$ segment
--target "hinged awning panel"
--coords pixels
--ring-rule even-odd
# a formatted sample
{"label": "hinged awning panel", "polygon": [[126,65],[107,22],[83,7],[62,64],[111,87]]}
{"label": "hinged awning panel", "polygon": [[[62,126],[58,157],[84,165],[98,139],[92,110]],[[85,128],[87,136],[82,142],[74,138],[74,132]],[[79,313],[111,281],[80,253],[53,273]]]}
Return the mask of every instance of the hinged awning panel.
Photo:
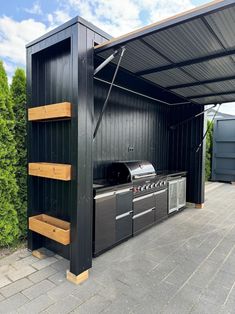
{"label": "hinged awning panel", "polygon": [[[202,104],[227,102],[235,100],[235,63],[235,1],[227,0],[222,1],[214,1],[211,3],[169,19],[151,25],[126,35],[113,39],[95,47],[95,51],[98,56],[105,59],[118,47],[125,45],[126,51],[121,67],[126,70],[139,77],[188,99],[193,102]],[[115,59],[111,62],[116,63]]]}

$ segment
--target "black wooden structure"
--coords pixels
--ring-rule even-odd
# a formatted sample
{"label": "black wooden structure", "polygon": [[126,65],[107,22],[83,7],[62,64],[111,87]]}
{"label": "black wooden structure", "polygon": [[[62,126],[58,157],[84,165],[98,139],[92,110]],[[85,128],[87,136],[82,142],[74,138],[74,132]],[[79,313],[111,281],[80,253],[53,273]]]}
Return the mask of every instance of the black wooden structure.
{"label": "black wooden structure", "polygon": [[[44,162],[71,165],[71,180],[58,180],[42,176],[28,175],[28,217],[44,214],[61,219],[70,223],[70,244],[65,246],[29,229],[28,246],[31,251],[43,247],[49,248],[70,260],[70,272],[76,276],[82,274],[92,266],[92,241],[93,179],[103,178],[107,177],[107,162],[114,160],[150,160],[156,169],[183,170],[188,171],[187,190],[187,201],[197,204],[204,204],[204,144],[200,146],[205,132],[205,118],[203,113],[205,105],[229,101],[235,94],[230,85],[235,76],[234,56],[235,36],[227,30],[234,26],[234,1],[215,1],[210,4],[115,39],[81,18],[77,17],[27,45],[27,81],[28,109],[50,104],[67,102],[71,104],[71,117],[50,119],[40,119],[28,122],[28,163]],[[126,49],[96,136],[93,140],[94,130],[104,103],[123,45]],[[94,76],[94,70],[117,49],[115,58]]]}

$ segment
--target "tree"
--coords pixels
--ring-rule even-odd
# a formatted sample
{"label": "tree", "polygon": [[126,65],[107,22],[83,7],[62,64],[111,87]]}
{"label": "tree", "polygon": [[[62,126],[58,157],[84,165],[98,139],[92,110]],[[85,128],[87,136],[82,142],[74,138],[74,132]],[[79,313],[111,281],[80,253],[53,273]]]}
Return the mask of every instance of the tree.
{"label": "tree", "polygon": [[11,244],[17,239],[19,233],[17,213],[15,207],[18,202],[18,198],[17,194],[18,190],[15,175],[15,166],[17,161],[16,144],[14,138],[14,116],[12,108],[12,102],[7,80],[7,76],[2,61],[0,61],[0,246],[3,246]]}
{"label": "tree", "polygon": [[205,170],[205,174],[207,182],[210,178],[211,180],[211,172],[212,158],[213,140],[213,122],[212,122],[208,120],[207,122],[207,126],[208,132],[206,138],[206,155]]}
{"label": "tree", "polygon": [[18,221],[19,219],[20,237],[26,237],[27,229],[27,216],[26,212],[27,204],[27,167],[26,134],[26,78],[25,73],[23,69],[18,68],[15,72],[12,82],[11,87],[11,93],[13,101],[13,110],[15,117],[15,138],[17,146],[17,151],[18,161],[16,165],[16,176],[18,188],[18,196],[19,202],[17,207]]}

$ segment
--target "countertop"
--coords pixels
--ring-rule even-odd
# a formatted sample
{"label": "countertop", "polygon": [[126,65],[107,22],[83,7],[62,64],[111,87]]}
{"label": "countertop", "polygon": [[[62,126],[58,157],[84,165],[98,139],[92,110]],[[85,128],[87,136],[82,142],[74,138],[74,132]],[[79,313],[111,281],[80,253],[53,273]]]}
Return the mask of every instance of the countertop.
{"label": "countertop", "polygon": [[[114,184],[104,179],[97,179],[99,180],[94,180],[93,184],[93,188],[96,192],[97,193],[111,190],[116,189],[120,189],[125,188],[132,187],[132,182],[121,184]],[[160,170],[162,171],[157,171],[157,177],[164,177],[173,178],[179,176],[186,176],[187,172],[185,171],[180,171],[176,170],[174,171],[164,170]]]}

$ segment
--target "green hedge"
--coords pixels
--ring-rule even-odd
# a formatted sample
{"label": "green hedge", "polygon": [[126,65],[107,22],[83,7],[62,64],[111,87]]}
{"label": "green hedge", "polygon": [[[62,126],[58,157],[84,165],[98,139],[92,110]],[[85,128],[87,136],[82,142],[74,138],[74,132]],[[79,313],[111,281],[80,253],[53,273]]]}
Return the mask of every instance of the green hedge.
{"label": "green hedge", "polygon": [[8,85],[7,76],[2,62],[0,60],[0,246],[4,246],[12,244],[18,237],[19,233],[18,217],[16,209],[19,203],[18,196],[18,189],[15,175],[16,171],[17,157],[16,144],[14,136],[15,121],[12,106],[12,100]]}
{"label": "green hedge", "polygon": [[18,188],[18,197],[19,201],[16,205],[16,208],[18,216],[20,232],[20,237],[25,238],[27,234],[27,217],[26,213],[27,203],[27,164],[26,135],[26,78],[24,69],[16,69],[16,70],[12,80],[11,89],[11,93],[13,101],[13,110],[15,117],[15,138],[17,146],[17,152],[18,160],[16,166],[16,177]]}

